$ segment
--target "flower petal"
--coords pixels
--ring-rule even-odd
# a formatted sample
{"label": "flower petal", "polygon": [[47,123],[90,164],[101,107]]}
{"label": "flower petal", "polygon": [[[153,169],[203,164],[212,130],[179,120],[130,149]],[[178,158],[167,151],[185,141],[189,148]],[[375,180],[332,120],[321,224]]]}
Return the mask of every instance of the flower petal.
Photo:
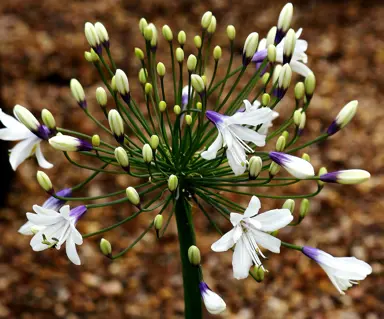
{"label": "flower petal", "polygon": [[34,136],[20,142],[11,150],[10,159],[10,163],[14,171],[15,170],[16,170],[19,165],[25,160],[29,157],[30,157],[36,144],[40,143],[40,139],[36,136]]}
{"label": "flower petal", "polygon": [[233,226],[237,226],[243,218],[244,216],[241,214],[235,213],[231,213],[230,216],[230,220]]}
{"label": "flower petal", "polygon": [[219,130],[217,138],[215,140],[210,146],[207,150],[201,153],[201,157],[202,157],[207,160],[211,160],[215,158],[216,158],[217,152],[222,148],[223,142],[222,134],[221,134]]}
{"label": "flower petal", "polygon": [[266,249],[270,250],[272,252],[276,253],[280,253],[281,240],[267,233],[258,230],[252,229],[252,234],[257,243],[258,244]]}
{"label": "flower petal", "polygon": [[293,71],[303,76],[303,77],[307,77],[309,73],[311,73],[312,72],[310,68],[306,65],[305,64],[295,60],[291,60],[290,64],[292,71]]}
{"label": "flower petal", "polygon": [[75,242],[71,235],[67,238],[66,243],[66,253],[70,261],[76,265],[81,265],[81,262],[78,254],[76,248]]}
{"label": "flower petal", "polygon": [[243,279],[247,277],[248,277],[250,267],[252,266],[252,261],[251,256],[247,250],[246,246],[244,243],[244,239],[242,236],[236,244],[232,262],[233,268],[234,278],[239,279]]}
{"label": "flower petal", "polygon": [[224,234],[221,238],[211,245],[211,249],[216,252],[222,252],[226,251],[232,247],[235,243],[233,237],[234,233],[234,229],[233,229],[228,232]]}
{"label": "flower petal", "polygon": [[79,231],[78,231],[73,223],[70,224],[71,230],[71,236],[76,244],[79,245],[81,245],[83,242],[83,238]]}
{"label": "flower petal", "polygon": [[293,217],[289,209],[275,209],[275,210],[271,210],[258,215],[252,218],[252,220],[255,220],[261,223],[261,230],[265,232],[271,232],[277,230],[286,226],[293,220]]}
{"label": "flower petal", "polygon": [[[236,147],[236,150],[230,149],[228,148],[226,152],[227,160],[228,158],[228,163],[233,171],[235,175],[240,175],[244,173],[246,169],[246,164],[245,166],[246,159],[245,150],[240,147]],[[237,144],[239,143],[234,143]]]}
{"label": "flower petal", "polygon": [[244,217],[251,217],[257,214],[261,207],[261,204],[259,198],[255,196],[252,196],[247,208],[244,213]]}
{"label": "flower petal", "polygon": [[266,136],[259,133],[249,128],[240,126],[231,126],[230,130],[239,138],[244,141],[248,141],[251,142],[257,146],[261,147],[265,146],[265,142]]}
{"label": "flower petal", "polygon": [[45,159],[43,153],[42,154],[40,143],[39,143],[36,148],[36,152],[35,153],[39,166],[46,169],[49,169],[53,167],[53,164],[52,164]]}

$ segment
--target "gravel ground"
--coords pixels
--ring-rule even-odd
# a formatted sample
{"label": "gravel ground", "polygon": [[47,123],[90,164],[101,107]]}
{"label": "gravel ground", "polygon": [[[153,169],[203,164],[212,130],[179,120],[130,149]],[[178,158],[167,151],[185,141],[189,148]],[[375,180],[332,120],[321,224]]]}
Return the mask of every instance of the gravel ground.
{"label": "gravel ground", "polygon": [[[198,244],[202,253],[205,279],[212,288],[224,297],[228,309],[222,318],[302,318],[379,319],[383,312],[383,259],[384,123],[384,109],[382,103],[384,93],[384,7],[382,1],[296,1],[294,27],[304,27],[303,37],[309,41],[309,64],[318,78],[318,87],[307,116],[307,127],[302,140],[309,140],[324,130],[345,103],[356,98],[360,101],[358,114],[350,125],[331,139],[308,150],[315,168],[326,165],[329,170],[344,168],[361,168],[369,170],[373,176],[369,182],[356,186],[327,185],[322,193],[311,201],[311,212],[299,227],[283,229],[280,238],[295,243],[316,246],[338,256],[353,255],[370,263],[374,273],[343,296],[339,295],[320,268],[298,253],[283,250],[281,254],[272,256],[264,262],[269,271],[263,284],[252,280],[238,281],[232,278],[231,253],[212,253],[209,245],[219,237],[196,209],[194,214],[196,223]],[[275,22],[283,2],[228,1],[212,0],[197,2],[183,1],[166,2],[157,0],[137,1],[65,1],[5,0],[0,3],[0,92],[2,108],[9,112],[16,103],[27,106],[37,113],[44,107],[48,107],[62,126],[93,134],[95,129],[72,100],[68,87],[70,77],[79,78],[90,94],[89,102],[98,117],[92,93],[100,82],[94,69],[83,60],[83,52],[87,48],[83,34],[84,21],[102,21],[107,27],[112,38],[112,50],[118,64],[132,80],[140,69],[132,48],[142,46],[137,24],[142,15],[159,26],[167,23],[175,30],[184,29],[187,34],[186,56],[193,52],[192,37],[198,33],[201,14],[211,9],[217,17],[218,27],[214,43],[222,45],[224,59],[228,58],[224,31],[227,24],[234,24],[237,28],[236,49],[240,54],[245,37],[254,30],[263,36]],[[84,264],[79,268],[69,263],[63,250],[32,253],[28,239],[16,233],[25,218],[24,214],[35,203],[42,203],[46,197],[35,182],[36,163],[32,160],[22,165],[14,176],[9,172],[6,155],[7,145],[3,142],[1,194],[4,200],[0,215],[0,318],[139,318],[183,318],[183,300],[176,227],[172,222],[165,237],[160,242],[152,232],[123,258],[112,263],[98,252],[98,238],[88,239],[79,249]],[[88,173],[68,166],[63,158],[45,145],[44,152],[56,166],[48,172],[58,189],[80,182]],[[131,207],[116,206],[92,211],[79,224],[80,232],[87,233],[120,220],[131,213]],[[129,245],[147,224],[151,217],[145,215],[106,235],[117,251]],[[121,176],[115,179],[101,177],[83,193],[92,196],[121,189],[135,182]],[[286,194],[306,193],[311,184],[302,183],[279,192]],[[168,62],[168,52],[163,41],[158,53],[159,60]],[[281,206],[283,202],[263,200],[265,210]],[[131,80],[132,92],[140,88]],[[222,222],[221,227],[227,231],[230,226]],[[239,53],[235,62],[240,63]],[[226,70],[219,70],[221,77]]]}

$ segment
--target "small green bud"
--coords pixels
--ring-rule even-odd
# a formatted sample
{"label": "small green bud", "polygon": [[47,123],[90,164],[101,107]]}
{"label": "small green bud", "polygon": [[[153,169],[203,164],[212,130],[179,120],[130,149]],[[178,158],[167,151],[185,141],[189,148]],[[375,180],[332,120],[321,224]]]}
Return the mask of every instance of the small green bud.
{"label": "small green bud", "polygon": [[116,139],[118,141],[121,143],[124,141],[124,125],[123,120],[120,114],[116,109],[113,109],[109,111],[108,116],[108,120],[110,128]]}
{"label": "small green bud", "polygon": [[266,45],[267,47],[272,44],[275,44],[275,40],[277,31],[277,29],[276,26],[272,27],[269,31],[267,35],[266,41]]}
{"label": "small green bud", "polygon": [[49,177],[45,172],[41,171],[37,171],[37,180],[39,184],[46,192],[51,193],[53,192],[53,188],[52,183]]}
{"label": "small green bud", "polygon": [[164,112],[165,111],[167,106],[165,101],[160,101],[159,104],[159,108],[160,112]]}
{"label": "small green bud", "polygon": [[113,91],[117,91],[116,82],[116,78],[114,75],[111,80],[111,88]]}
{"label": "small green bud", "polygon": [[156,150],[158,147],[159,143],[159,139],[158,135],[152,135],[150,138],[150,145],[152,149],[152,150]]}
{"label": "small green bud", "polygon": [[194,72],[195,69],[197,64],[197,59],[195,55],[191,54],[190,54],[187,60],[187,68],[189,72]]}
{"label": "small green bud", "polygon": [[315,76],[313,72],[310,72],[305,79],[304,83],[305,87],[305,92],[307,99],[311,99],[313,95],[316,85],[316,80]]}
{"label": "small green bud", "polygon": [[194,38],[194,43],[197,49],[200,49],[202,45],[202,40],[200,36],[196,35]]}
{"label": "small green bud", "polygon": [[205,91],[205,87],[204,80],[200,76],[196,74],[192,74],[191,77],[191,82],[192,86],[195,90],[195,91],[199,93],[203,93]]}
{"label": "small green bud", "polygon": [[300,121],[299,126],[300,127],[298,127],[301,132],[304,128],[306,123],[306,113],[304,112],[302,113],[301,114]]}
{"label": "small green bud", "polygon": [[291,213],[293,213],[295,208],[295,201],[292,199],[287,199],[284,203],[282,207],[284,209],[289,209]]}
{"label": "small green bud", "polygon": [[166,72],[166,70],[165,65],[161,62],[160,61],[157,65],[157,72],[160,77],[164,77]]}
{"label": "small green bud", "polygon": [[175,191],[177,189],[178,185],[178,177],[175,175],[170,175],[170,176],[168,180],[168,187],[171,192]]}
{"label": "small green bud", "polygon": [[136,47],[134,50],[135,56],[140,60],[144,60],[144,53],[141,49]]}
{"label": "small green bud", "polygon": [[153,154],[151,146],[148,144],[144,144],[142,151],[142,154],[144,162],[148,164],[153,160]]}
{"label": "small green bud", "polygon": [[243,49],[243,65],[247,65],[251,60],[257,49],[259,36],[257,32],[251,32],[253,33],[249,34],[245,41]]}
{"label": "small green bud", "polygon": [[302,155],[302,159],[307,160],[305,161],[310,162],[310,158],[309,154],[305,153]]}
{"label": "small green bud", "polygon": [[207,78],[205,74],[201,76],[201,80],[202,79],[205,86],[206,88],[207,84]]}
{"label": "small green bud", "polygon": [[146,83],[145,86],[145,93],[146,95],[150,95],[152,92],[152,90],[153,88],[151,83]]}
{"label": "small green bud", "polygon": [[272,162],[269,167],[269,172],[271,176],[275,176],[280,170],[281,167],[277,164],[274,162]]}
{"label": "small green bud", "polygon": [[146,41],[151,41],[153,37],[153,29],[151,27],[147,26],[146,27],[144,30],[144,34],[143,34]]}
{"label": "small green bud", "polygon": [[226,30],[227,34],[228,37],[230,41],[233,41],[235,39],[236,35],[236,30],[234,26],[232,25],[228,25]]}
{"label": "small green bud", "polygon": [[207,29],[209,26],[211,22],[213,16],[211,11],[207,11],[207,13],[206,11],[202,17],[201,21],[201,25],[203,29]]}
{"label": "small green bud", "polygon": [[140,203],[140,199],[139,195],[135,189],[136,188],[130,187],[129,186],[126,190],[126,194],[128,199],[133,205],[138,206]]}
{"label": "small green bud", "polygon": [[141,18],[139,22],[139,28],[142,35],[144,35],[145,30],[148,25],[147,20],[145,18]]}
{"label": "small green bud", "polygon": [[54,130],[56,127],[56,123],[54,118],[51,112],[47,109],[43,109],[41,113],[41,117],[44,124],[50,129]]}
{"label": "small green bud", "polygon": [[93,148],[94,147],[99,147],[100,145],[100,136],[96,134],[94,135],[93,135],[91,140]]}
{"label": "small green bud", "polygon": [[277,141],[276,144],[276,151],[280,152],[284,151],[286,144],[286,140],[284,136],[280,136]]}
{"label": "small green bud", "polygon": [[284,136],[287,141],[289,137],[289,132],[288,131],[284,131],[282,134],[282,136]]}
{"label": "small green bud", "polygon": [[[318,176],[320,176],[328,173],[328,169],[327,171],[326,167],[322,167],[319,169]],[[321,187],[324,185],[324,182],[320,180],[317,180],[318,185]]]}
{"label": "small green bud", "polygon": [[129,158],[127,153],[123,147],[117,147],[114,152],[116,160],[123,169],[127,170],[129,167]]}
{"label": "small green bud", "polygon": [[163,224],[163,216],[159,214],[157,215],[156,216],[154,220],[154,226],[157,231],[161,229]]}
{"label": "small green bud", "polygon": [[262,106],[268,106],[270,102],[270,95],[268,93],[264,93],[262,96],[261,102]]}
{"label": "small green bud", "polygon": [[152,49],[156,49],[157,46],[158,36],[157,30],[154,24],[152,23],[151,23],[147,26],[152,29],[152,39],[150,41],[150,45]]}
{"label": "small green bud", "polygon": [[191,125],[192,121],[192,116],[188,114],[185,116],[185,121],[187,125]]}
{"label": "small green bud", "polygon": [[291,61],[292,55],[293,55],[296,43],[296,35],[294,30],[290,28],[285,37],[285,38],[283,50],[283,60],[287,63],[289,63]]}
{"label": "small green bud", "polygon": [[111,243],[107,240],[103,238],[100,241],[100,249],[102,253],[106,256],[111,257],[112,251]]}
{"label": "small green bud", "polygon": [[188,256],[189,260],[192,265],[197,266],[200,264],[201,260],[201,256],[200,251],[198,247],[194,245],[193,245],[189,247],[188,252]]}
{"label": "small green bud", "polygon": [[299,222],[301,222],[308,213],[310,208],[310,203],[308,199],[303,199],[301,202],[300,206],[299,215]]}
{"label": "small green bud", "polygon": [[301,108],[297,110],[296,110],[293,115],[294,124],[297,126],[301,125],[300,124],[302,113],[302,108]]}
{"label": "small green bud", "polygon": [[84,57],[86,61],[91,63],[94,62],[92,58],[92,56],[91,52],[87,51],[84,52]]}
{"label": "small green bud", "polygon": [[303,82],[298,82],[295,86],[294,92],[295,94],[295,99],[297,100],[301,100],[304,96],[305,91],[305,87]]}
{"label": "small green bud", "polygon": [[14,108],[13,111],[15,115],[16,118],[22,123],[30,130],[35,131],[37,131],[40,125],[39,121],[36,118],[28,109],[22,106],[17,104]]}
{"label": "small green bud", "polygon": [[201,102],[197,102],[196,104],[196,108],[200,110],[202,110],[202,103]]}
{"label": "small green bud", "polygon": [[181,113],[181,107],[179,105],[175,105],[174,108],[174,112],[177,116],[178,115]]}
{"label": "small green bud", "polygon": [[274,85],[279,79],[279,78],[282,68],[283,67],[279,64],[275,66],[272,77],[272,84]]}
{"label": "small green bud", "polygon": [[178,34],[178,41],[181,46],[183,46],[185,44],[186,40],[186,33],[184,31],[180,31]]}
{"label": "small green bud", "polygon": [[293,7],[292,3],[287,3],[283,8],[280,13],[278,20],[277,26],[278,30],[283,31],[285,34],[289,28],[291,24],[293,13]]}
{"label": "small green bud", "polygon": [[210,23],[207,29],[207,31],[209,34],[213,34],[216,30],[216,28],[217,22],[215,16],[212,16],[211,22]]}
{"label": "small green bud", "polygon": [[274,63],[276,60],[276,49],[275,45],[271,44],[269,46],[268,44],[267,53],[268,61],[272,63]]}
{"label": "small green bud", "polygon": [[164,25],[162,29],[162,33],[166,41],[171,42],[173,39],[173,33],[171,29],[168,25]]}
{"label": "small green bud", "polygon": [[265,272],[262,267],[263,266],[254,266],[252,273],[253,273],[254,277],[257,282],[262,282],[264,280],[265,276]]}
{"label": "small green bud", "polygon": [[96,90],[96,99],[98,103],[101,107],[105,107],[107,104],[107,94],[103,87],[98,87]]}
{"label": "small green bud", "polygon": [[176,60],[180,63],[182,63],[184,59],[184,50],[180,48],[177,48],[176,51],[175,56],[176,54]]}
{"label": "small green bud", "polygon": [[262,159],[258,156],[252,156],[249,161],[248,166],[249,175],[249,179],[252,180],[256,179],[259,174],[260,174],[262,167]]}
{"label": "small green bud", "polygon": [[278,87],[283,89],[286,90],[288,89],[291,82],[292,75],[292,71],[290,66],[287,62],[286,64],[284,64],[279,75],[279,78]]}
{"label": "small green bud", "polygon": [[115,75],[115,83],[117,90],[123,97],[129,95],[130,91],[128,78],[126,74],[123,70],[119,69],[117,69]]}
{"label": "small green bud", "polygon": [[264,86],[267,84],[270,76],[270,74],[271,73],[267,72],[262,76],[262,82]]}
{"label": "small green bud", "polygon": [[98,55],[92,47],[91,50],[90,50],[92,62],[94,62],[94,63],[99,61],[100,59]]}
{"label": "small green bud", "polygon": [[139,81],[143,86],[147,81],[148,75],[148,74],[147,70],[143,68],[141,68],[138,75]]}
{"label": "small green bud", "polygon": [[86,100],[84,90],[82,86],[78,80],[73,78],[70,82],[70,87],[72,95],[76,101],[82,108],[86,108]]}
{"label": "small green bud", "polygon": [[213,56],[215,61],[217,61],[221,58],[222,54],[222,50],[220,46],[215,46],[214,50],[213,51]]}

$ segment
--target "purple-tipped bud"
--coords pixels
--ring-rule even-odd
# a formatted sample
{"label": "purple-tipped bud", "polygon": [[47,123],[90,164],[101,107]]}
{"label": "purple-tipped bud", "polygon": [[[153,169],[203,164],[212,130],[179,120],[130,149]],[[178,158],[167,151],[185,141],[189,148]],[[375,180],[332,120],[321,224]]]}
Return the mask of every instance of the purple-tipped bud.
{"label": "purple-tipped bud", "polygon": [[69,214],[70,217],[74,217],[75,218],[75,222],[76,224],[81,217],[87,210],[87,207],[84,205],[80,205],[82,206],[78,206],[72,209],[71,210]]}
{"label": "purple-tipped bud", "polygon": [[52,133],[50,129],[47,126],[43,125],[39,125],[37,131],[33,131],[33,133],[39,137],[44,140],[48,140],[49,138]]}
{"label": "purple-tipped bud", "polygon": [[209,313],[214,314],[218,314],[222,312],[226,309],[226,304],[222,298],[217,294],[210,289],[206,283],[202,281],[199,285],[200,292],[206,308]]}
{"label": "purple-tipped bud", "polygon": [[305,179],[314,176],[315,174],[313,166],[308,162],[303,159],[285,153],[277,152],[270,152],[269,157],[277,164],[285,168],[290,174],[299,179]]}
{"label": "purple-tipped bud", "polygon": [[93,147],[91,143],[87,141],[74,137],[66,135],[58,135],[49,139],[49,142],[51,146],[58,150],[65,151],[89,151],[93,149]]}
{"label": "purple-tipped bud", "polygon": [[370,173],[364,170],[356,169],[352,169],[350,170],[343,170],[332,172],[325,174],[321,175],[319,178],[321,181],[330,183],[349,184],[358,184],[367,181],[370,177]]}

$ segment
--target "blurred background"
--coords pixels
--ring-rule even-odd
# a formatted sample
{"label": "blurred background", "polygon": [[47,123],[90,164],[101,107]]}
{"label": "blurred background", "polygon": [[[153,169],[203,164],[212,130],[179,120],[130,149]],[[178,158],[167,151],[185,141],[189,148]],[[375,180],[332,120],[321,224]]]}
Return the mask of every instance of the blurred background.
{"label": "blurred background", "polygon": [[[293,29],[304,27],[303,38],[309,42],[309,67],[317,74],[317,90],[307,114],[307,127],[302,140],[309,140],[324,130],[345,103],[354,99],[359,99],[359,112],[349,126],[327,141],[307,149],[316,168],[324,165],[330,170],[345,168],[361,168],[371,171],[372,180],[357,186],[327,185],[321,194],[311,201],[311,211],[299,227],[284,229],[279,236],[285,241],[316,246],[336,256],[355,256],[373,265],[373,274],[341,297],[320,267],[297,252],[283,250],[264,262],[269,272],[261,284],[250,278],[241,282],[233,279],[231,265],[232,253],[212,253],[209,245],[219,237],[195,207],[194,215],[197,231],[197,241],[203,257],[203,270],[207,283],[226,300],[228,310],[222,318],[356,318],[377,319],[383,317],[384,283],[383,279],[384,147],[384,5],[382,1],[293,1],[295,7]],[[27,107],[38,116],[42,108],[50,108],[59,125],[92,135],[98,131],[77,106],[70,93],[69,82],[72,77],[78,78],[86,89],[88,102],[93,113],[101,119],[102,115],[95,102],[94,91],[101,83],[94,68],[84,60],[83,55],[88,48],[83,32],[84,23],[100,21],[107,27],[111,40],[111,49],[118,66],[128,74],[133,93],[140,88],[136,79],[140,66],[133,53],[134,46],[144,47],[138,28],[139,18],[144,17],[159,28],[168,23],[175,33],[183,29],[187,34],[186,56],[195,51],[192,41],[193,36],[200,33],[200,17],[207,10],[212,10],[219,24],[212,44],[222,45],[224,61],[229,57],[225,28],[230,23],[237,28],[236,49],[238,53],[235,63],[239,64],[243,42],[250,32],[257,31],[263,37],[275,22],[285,1],[232,1],[218,0],[192,1],[129,0],[78,1],[2,0],[0,6],[0,107],[9,114],[16,103]],[[86,240],[79,250],[83,265],[75,266],[67,260],[64,249],[33,253],[29,245],[29,239],[16,232],[25,221],[25,212],[30,211],[33,204],[42,204],[47,197],[35,181],[37,165],[35,160],[26,161],[15,173],[10,170],[7,152],[12,144],[1,141],[0,226],[0,318],[116,318],[183,318],[182,283],[176,229],[173,221],[164,238],[157,242],[155,233],[150,233],[126,256],[113,262],[101,255],[98,247],[99,237]],[[88,172],[69,166],[63,156],[44,144],[43,150],[48,160],[56,165],[48,173],[57,189],[71,186],[88,176]],[[132,209],[127,205],[90,211],[78,224],[79,231],[86,233],[105,227],[129,215]],[[117,251],[126,247],[138,236],[153,216],[144,215],[105,236]],[[93,196],[121,189],[138,182],[122,176],[113,179],[100,175],[81,195]],[[158,61],[169,61],[168,49],[159,33]],[[308,191],[308,183],[279,191],[285,194],[298,194]],[[263,210],[280,207],[284,201],[262,200]],[[224,231],[229,230],[229,224],[219,221]],[[218,79],[226,72],[219,69]]]}

